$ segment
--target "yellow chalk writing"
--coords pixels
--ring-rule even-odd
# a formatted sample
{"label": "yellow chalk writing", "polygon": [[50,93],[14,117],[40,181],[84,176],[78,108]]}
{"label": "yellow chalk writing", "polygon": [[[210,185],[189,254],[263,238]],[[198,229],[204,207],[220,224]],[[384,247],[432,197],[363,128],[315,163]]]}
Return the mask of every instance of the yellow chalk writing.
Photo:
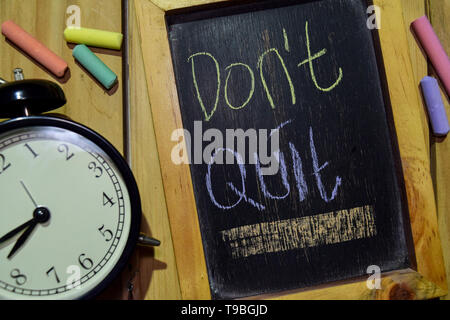
{"label": "yellow chalk writing", "polygon": [[[193,81],[196,92],[197,98],[199,102],[205,117],[206,122],[207,120],[208,122],[215,112],[217,108],[219,100],[220,88],[220,69],[218,61],[214,57],[213,55],[207,52],[199,52],[192,55],[188,58],[188,62],[191,60]],[[200,55],[204,55],[210,57],[214,61],[216,69],[217,77],[217,90],[214,105],[210,113],[209,114],[202,99],[196,77],[194,60],[193,58]]]}
{"label": "yellow chalk writing", "polygon": [[311,54],[311,48],[309,36],[308,25],[308,21],[306,21],[305,27],[307,47],[308,59],[302,62],[298,65],[299,67],[304,64],[307,63],[309,64],[310,73],[315,86],[318,90],[325,92],[328,92],[332,90],[342,81],[343,77],[343,72],[342,68],[339,68],[339,74],[338,78],[332,85],[327,88],[322,88],[324,87],[319,86],[314,70],[313,61],[326,53],[325,49],[313,56]]}
{"label": "yellow chalk writing", "polygon": [[284,72],[288,81],[290,89],[292,101],[292,104],[295,104],[296,102],[295,90],[289,73],[282,57],[279,53],[277,49],[273,48],[271,48],[263,53],[259,58],[258,60],[257,67],[259,70],[261,81],[272,109],[275,109],[275,105],[271,94],[264,76],[263,69],[262,67],[265,56],[270,53],[273,52],[275,53],[281,64]]}
{"label": "yellow chalk writing", "polygon": [[326,54],[327,50],[325,49],[322,50],[314,55],[310,58],[306,59],[300,63],[299,62],[298,67],[302,66],[304,64],[309,63],[309,62],[314,60]]}
{"label": "yellow chalk writing", "polygon": [[[243,108],[248,104],[252,97],[254,93],[255,87],[255,77],[253,72],[249,65],[242,63],[235,63],[230,65],[224,70],[229,70],[225,83],[224,94],[226,103],[231,109],[238,110]],[[228,82],[231,75],[232,70],[231,69],[236,66],[241,66],[245,67],[248,71],[250,75],[251,79],[251,87],[248,98],[246,100],[241,106],[236,107],[231,104],[228,97]]]}
{"label": "yellow chalk writing", "polygon": [[284,46],[285,50],[288,52],[290,52],[290,50],[288,38],[286,30],[283,27]]}

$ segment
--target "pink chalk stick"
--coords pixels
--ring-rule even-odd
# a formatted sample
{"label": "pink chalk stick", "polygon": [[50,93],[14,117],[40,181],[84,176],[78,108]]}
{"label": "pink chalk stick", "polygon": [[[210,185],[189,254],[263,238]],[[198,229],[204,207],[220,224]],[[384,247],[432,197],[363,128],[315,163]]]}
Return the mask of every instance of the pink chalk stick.
{"label": "pink chalk stick", "polygon": [[421,17],[412,22],[412,27],[416,35],[422,46],[432,63],[441,81],[444,86],[447,93],[450,97],[450,61],[439,39],[433,29],[432,26],[426,16]]}
{"label": "pink chalk stick", "polygon": [[4,22],[1,26],[2,34],[8,39],[25,52],[44,66],[58,77],[62,77],[68,68],[68,66],[66,62],[49,49],[43,44],[29,34],[19,26],[10,20]]}

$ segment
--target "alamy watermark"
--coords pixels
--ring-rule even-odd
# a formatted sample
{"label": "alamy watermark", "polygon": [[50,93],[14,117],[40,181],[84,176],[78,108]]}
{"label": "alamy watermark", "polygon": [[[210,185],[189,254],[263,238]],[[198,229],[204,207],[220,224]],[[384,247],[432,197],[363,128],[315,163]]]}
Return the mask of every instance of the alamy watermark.
{"label": "alamy watermark", "polygon": [[381,268],[377,265],[369,265],[365,273],[370,274],[366,282],[366,285],[368,289],[373,290],[381,289]]}
{"label": "alamy watermark", "polygon": [[[203,128],[202,121],[194,121],[194,128],[193,137],[187,129],[180,129],[174,130],[171,136],[171,141],[178,143],[172,148],[171,157],[173,163],[178,165],[183,164],[234,164],[236,163],[240,165],[246,163],[256,165],[261,165],[261,171],[262,175],[275,175],[279,169],[279,130],[281,126],[272,130],[264,129],[257,130],[252,128],[245,131],[242,129],[225,129],[225,139],[222,131],[215,128],[210,128],[203,132]],[[207,146],[203,148],[203,142],[210,142]],[[233,152],[226,152],[230,150]]]}
{"label": "alamy watermark", "polygon": [[79,266],[75,265],[71,265],[67,267],[66,272],[69,276],[67,278],[66,282],[66,286],[68,290],[75,289],[81,290],[81,270]]}
{"label": "alamy watermark", "polygon": [[69,16],[66,21],[66,25],[67,27],[80,28],[81,26],[81,8],[77,5],[71,5],[67,7],[66,12]]}
{"label": "alamy watermark", "polygon": [[366,23],[368,29],[372,30],[375,29],[381,29],[381,8],[375,5],[372,5],[368,7],[366,13],[371,16],[369,16]]}

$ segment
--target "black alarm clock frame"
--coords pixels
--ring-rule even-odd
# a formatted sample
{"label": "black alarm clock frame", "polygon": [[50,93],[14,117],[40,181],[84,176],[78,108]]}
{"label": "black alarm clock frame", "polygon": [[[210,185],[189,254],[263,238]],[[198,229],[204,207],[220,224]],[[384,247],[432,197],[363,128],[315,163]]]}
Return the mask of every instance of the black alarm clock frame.
{"label": "black alarm clock frame", "polygon": [[44,116],[39,114],[59,108],[66,103],[66,98],[61,88],[55,83],[45,80],[19,80],[14,82],[0,83],[0,117],[12,119],[0,123],[0,135],[23,128],[42,127],[48,127],[64,129],[75,133],[92,142],[104,152],[116,166],[124,181],[129,195],[131,208],[131,221],[129,235],[124,248],[118,261],[104,279],[89,292],[78,298],[83,299],[90,299],[99,295],[117,277],[127,264],[136,245],[140,241],[145,245],[160,245],[158,240],[146,237],[140,234],[141,214],[141,204],[139,192],[133,173],[121,154],[103,137],[93,130],[73,121],[53,116]]}

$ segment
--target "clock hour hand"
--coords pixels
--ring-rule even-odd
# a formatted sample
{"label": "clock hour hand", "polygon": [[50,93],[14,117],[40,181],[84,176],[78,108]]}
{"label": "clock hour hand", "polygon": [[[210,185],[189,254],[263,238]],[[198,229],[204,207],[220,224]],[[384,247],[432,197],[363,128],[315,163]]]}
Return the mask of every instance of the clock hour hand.
{"label": "clock hour hand", "polygon": [[12,231],[2,238],[9,238],[13,236],[11,234],[19,232],[24,228],[28,228],[24,232],[19,238],[16,242],[10,253],[8,255],[8,260],[14,255],[16,251],[20,249],[29,237],[34,229],[39,224],[43,224],[49,221],[51,216],[50,212],[47,208],[43,207],[39,207],[34,210],[32,219],[21,226]]}
{"label": "clock hour hand", "polygon": [[19,250],[31,234],[35,227],[36,227],[38,223],[34,218],[31,224],[20,237],[17,241],[14,246],[10,252],[7,257],[9,259],[13,256],[16,251]]}
{"label": "clock hour hand", "polygon": [[33,223],[35,219],[34,218],[28,221],[11,231],[6,234],[2,237],[0,239],[0,244],[1,244],[6,241],[13,237],[18,233],[29,226]]}

